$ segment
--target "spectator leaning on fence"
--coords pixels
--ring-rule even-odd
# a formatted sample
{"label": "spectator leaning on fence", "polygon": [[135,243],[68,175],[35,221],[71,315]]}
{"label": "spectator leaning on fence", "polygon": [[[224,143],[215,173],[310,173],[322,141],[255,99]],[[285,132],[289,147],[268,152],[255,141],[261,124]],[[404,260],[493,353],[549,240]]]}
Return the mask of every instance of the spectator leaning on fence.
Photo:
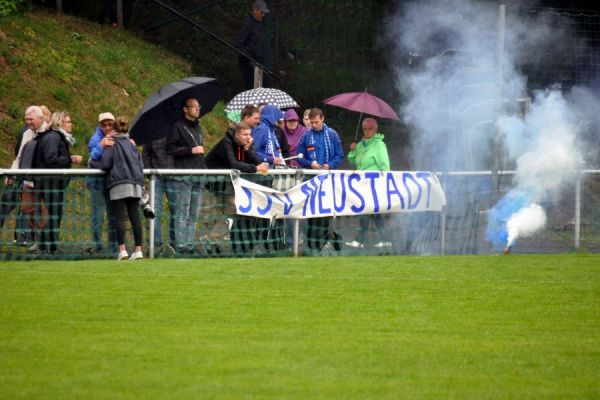
{"label": "spectator leaning on fence", "polygon": [[[304,157],[297,160],[303,168],[308,168],[318,170],[328,170],[337,169],[343,160],[344,154],[340,138],[337,132],[324,123],[324,113],[318,108],[312,108],[309,114],[311,127],[301,138],[297,148],[298,153],[302,153]],[[336,232],[330,231],[331,217],[325,217],[321,218],[310,218],[307,222],[307,235],[308,247],[315,250],[321,250],[326,244],[329,246],[328,240],[334,240],[333,245],[337,247],[337,243],[340,238]]]}
{"label": "spectator leaning on fence", "polygon": [[112,205],[111,207],[116,223],[119,251],[117,259],[122,260],[128,257],[125,244],[125,210],[126,210],[134,232],[135,250],[128,259],[134,260],[143,258],[142,247],[143,237],[139,206],[139,201],[142,196],[144,184],[143,163],[141,155],[134,144],[129,138],[128,131],[128,121],[123,117],[119,117],[116,122],[116,133],[112,136],[114,145],[106,147],[100,160],[90,162],[91,166],[107,171],[106,183]]}
{"label": "spectator leaning on fence", "polygon": [[[70,146],[75,143],[71,133],[73,124],[70,116],[67,112],[61,111],[53,114],[50,121],[50,129],[44,132],[39,133],[34,140],[37,142],[33,160],[32,167],[42,169],[59,169],[70,168],[73,163],[79,164],[82,160],[81,155],[70,155]],[[42,231],[38,250],[53,253],[57,251],[60,234],[60,227],[63,211],[64,194],[69,182],[68,177],[54,176],[40,176],[35,179],[36,191],[39,195],[39,204],[44,204],[48,212],[48,222]]]}
{"label": "spectator leaning on fence", "polygon": [[277,121],[283,118],[283,112],[273,105],[267,104],[262,108],[261,115],[261,122],[252,132],[255,150],[261,161],[262,162],[267,162],[272,166],[284,164],[281,150],[281,146],[275,132]]}
{"label": "spectator leaning on fence", "polygon": [[[102,238],[104,218],[105,213],[108,219],[108,236],[110,251],[114,253],[117,249],[116,225],[113,215],[110,209],[111,204],[108,192],[106,189],[106,176],[90,176],[86,178],[87,187],[90,191],[91,223],[92,247],[87,250],[91,253],[96,253],[102,251]],[[112,113],[108,112],[99,113],[98,120],[98,125],[94,134],[88,142],[88,148],[90,155],[90,162],[100,160],[105,149],[114,145],[114,140],[113,138],[116,133],[114,129],[115,119]]]}
{"label": "spectator leaning on fence", "polygon": [[[233,129],[228,129],[224,138],[219,141],[207,156],[207,163],[210,169],[235,169],[245,173],[266,172],[269,168],[268,163],[262,163],[252,148],[252,139],[250,125],[240,121]],[[235,217],[230,234],[230,240],[233,252],[239,250],[245,252],[253,248],[254,244],[255,233],[252,227],[252,223],[256,219],[247,217]],[[234,216],[236,213],[232,188],[230,183],[218,182],[223,184],[215,188],[219,198],[222,214]]]}
{"label": "spectator leaning on fence", "polygon": [[[204,135],[199,122],[201,106],[197,99],[189,98],[182,104],[182,118],[172,124],[166,143],[166,153],[172,155],[176,169],[206,169],[203,142]],[[196,254],[196,225],[202,201],[202,193],[204,182],[204,176],[181,176],[174,178],[174,185],[177,193],[176,216],[176,239],[177,251],[179,255]]]}
{"label": "spectator leaning on fence", "polygon": [[[368,171],[390,171],[390,162],[386,145],[383,141],[384,135],[378,132],[378,125],[376,120],[372,118],[365,118],[362,123],[363,137],[361,141],[357,143],[353,142],[350,146],[351,150],[348,154],[348,161],[359,170]],[[372,214],[370,215],[359,216],[359,231],[356,237],[353,241],[344,243],[348,246],[354,248],[363,248],[369,228],[369,223],[372,221],[377,228],[380,241],[375,243],[373,247],[380,248],[391,247],[393,242],[389,241],[390,234],[385,229],[385,220],[386,216],[379,214]]]}

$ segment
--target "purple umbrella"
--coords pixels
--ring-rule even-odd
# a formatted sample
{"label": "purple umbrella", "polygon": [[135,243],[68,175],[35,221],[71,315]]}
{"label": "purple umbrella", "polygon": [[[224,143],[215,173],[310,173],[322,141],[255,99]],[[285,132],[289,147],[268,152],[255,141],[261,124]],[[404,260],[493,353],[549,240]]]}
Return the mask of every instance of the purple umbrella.
{"label": "purple umbrella", "polygon": [[[336,106],[353,111],[360,112],[359,123],[363,113],[385,119],[400,120],[400,119],[396,112],[383,100],[365,91],[363,92],[351,92],[339,94],[324,100],[323,103],[334,106]],[[355,141],[358,134],[358,126],[355,136]]]}

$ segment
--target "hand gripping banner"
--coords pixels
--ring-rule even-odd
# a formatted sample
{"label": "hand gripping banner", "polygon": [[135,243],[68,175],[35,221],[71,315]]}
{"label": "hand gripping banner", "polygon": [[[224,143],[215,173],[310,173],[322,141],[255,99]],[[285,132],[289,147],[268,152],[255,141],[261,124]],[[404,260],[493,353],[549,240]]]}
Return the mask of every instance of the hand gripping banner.
{"label": "hand gripping banner", "polygon": [[237,214],[265,218],[295,218],[302,219],[332,216],[352,216],[356,215],[431,211],[440,212],[446,204],[446,199],[441,185],[434,173],[423,171],[345,171],[337,170],[314,177],[283,192],[248,181],[232,174]]}

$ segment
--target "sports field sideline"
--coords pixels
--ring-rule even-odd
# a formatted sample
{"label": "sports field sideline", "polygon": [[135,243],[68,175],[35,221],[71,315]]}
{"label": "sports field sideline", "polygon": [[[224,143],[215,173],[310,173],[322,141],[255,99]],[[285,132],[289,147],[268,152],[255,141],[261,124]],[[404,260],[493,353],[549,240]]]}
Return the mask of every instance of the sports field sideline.
{"label": "sports field sideline", "polygon": [[452,398],[467,399],[498,398],[600,398],[600,255],[585,254],[541,255],[416,257],[343,257],[313,258],[176,260],[37,262],[0,262],[0,398],[140,399],[144,398],[203,399],[271,398],[276,399]]}

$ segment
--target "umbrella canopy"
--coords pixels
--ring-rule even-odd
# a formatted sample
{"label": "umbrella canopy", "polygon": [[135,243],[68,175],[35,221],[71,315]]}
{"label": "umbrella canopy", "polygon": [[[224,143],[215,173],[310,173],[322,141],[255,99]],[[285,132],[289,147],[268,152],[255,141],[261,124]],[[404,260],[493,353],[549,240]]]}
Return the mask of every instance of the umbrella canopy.
{"label": "umbrella canopy", "polygon": [[339,94],[324,100],[323,103],[374,116],[386,119],[400,120],[400,119],[396,112],[383,100],[365,91],[366,92],[351,92]]}
{"label": "umbrella canopy", "polygon": [[239,111],[246,105],[252,105],[256,106],[259,104],[264,103],[273,105],[281,109],[285,108],[298,107],[298,103],[289,95],[283,91],[272,88],[257,88],[238,93],[229,103],[225,109],[226,112]]}
{"label": "umbrella canopy", "polygon": [[139,144],[148,143],[156,139],[167,136],[171,124],[182,117],[182,110],[184,101],[189,98],[196,98],[201,105],[200,117],[211,111],[216,103],[222,96],[224,89],[214,78],[204,77],[190,77],[167,84],[148,98],[132,122],[129,135]]}

